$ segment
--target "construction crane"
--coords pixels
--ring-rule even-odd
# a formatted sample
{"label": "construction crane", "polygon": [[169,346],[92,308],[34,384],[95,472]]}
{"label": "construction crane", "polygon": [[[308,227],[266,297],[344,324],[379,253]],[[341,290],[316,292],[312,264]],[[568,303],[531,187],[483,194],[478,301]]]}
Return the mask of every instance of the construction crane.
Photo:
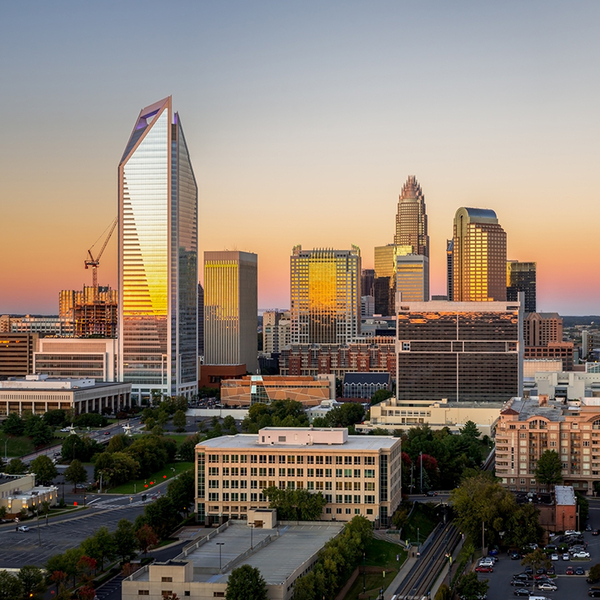
{"label": "construction crane", "polygon": [[89,259],[84,261],[86,269],[92,267],[92,278],[93,282],[94,298],[97,298],[98,285],[97,274],[97,269],[101,257],[116,226],[118,221],[116,216],[109,227],[108,234],[100,250],[95,258],[92,254],[92,250],[96,242],[92,246],[88,251]]}

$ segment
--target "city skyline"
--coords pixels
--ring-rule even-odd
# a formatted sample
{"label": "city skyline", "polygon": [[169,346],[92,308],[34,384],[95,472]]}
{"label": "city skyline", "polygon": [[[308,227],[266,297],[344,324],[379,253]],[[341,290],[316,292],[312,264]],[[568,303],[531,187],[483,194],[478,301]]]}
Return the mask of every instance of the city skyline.
{"label": "city skyline", "polygon": [[[403,181],[413,173],[427,194],[432,295],[446,294],[446,240],[452,236],[452,220],[457,207],[474,206],[494,210],[508,237],[507,259],[537,263],[538,310],[572,314],[598,314],[600,255],[596,233],[600,205],[597,201],[600,177],[597,173],[600,83],[591,76],[600,45],[594,29],[600,13],[598,3],[582,2],[573,7],[544,2],[475,6],[469,3],[416,5],[306,2],[302,7],[260,2],[251,9],[239,2],[216,6],[176,3],[179,27],[176,41],[162,25],[173,11],[154,1],[142,13],[133,6],[92,6],[69,3],[4,6],[2,46],[11,59],[0,66],[6,89],[0,179],[4,231],[0,241],[0,314],[58,314],[58,292],[91,284],[91,274],[83,268],[87,249],[102,236],[116,214],[117,181],[115,166],[124,148],[132,114],[149,102],[172,94],[182,114],[199,187],[200,234],[199,260],[205,251],[242,250],[259,254],[259,308],[289,308],[289,250],[291,246],[344,248],[350,240],[361,248],[363,268],[373,268],[373,249],[388,239]],[[98,283],[117,289],[117,242],[112,238],[98,270]],[[579,241],[570,253],[563,250],[565,238]]]}

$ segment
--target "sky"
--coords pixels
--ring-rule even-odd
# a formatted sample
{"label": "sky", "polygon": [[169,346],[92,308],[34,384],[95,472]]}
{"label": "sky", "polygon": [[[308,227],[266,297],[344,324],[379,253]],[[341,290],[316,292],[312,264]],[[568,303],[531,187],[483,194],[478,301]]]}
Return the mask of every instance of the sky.
{"label": "sky", "polygon": [[[181,118],[199,187],[199,250],[247,250],[259,254],[259,308],[289,308],[289,258],[293,245],[347,249],[359,245],[364,269],[373,267],[373,247],[393,242],[398,195],[408,175],[416,175],[426,199],[430,239],[431,294],[446,294],[445,246],[456,210],[462,206],[494,209],[507,235],[508,259],[538,262],[538,310],[570,315],[599,314],[600,282],[600,149],[600,3],[595,0],[570,2],[540,1],[311,1],[110,1],[97,2],[24,0],[0,5],[0,313],[58,314],[58,291],[91,285],[91,271],[83,269],[88,248],[100,249],[105,231],[117,213],[117,166],[140,109],[170,95]],[[117,285],[117,235],[112,236],[98,270],[100,284]]]}

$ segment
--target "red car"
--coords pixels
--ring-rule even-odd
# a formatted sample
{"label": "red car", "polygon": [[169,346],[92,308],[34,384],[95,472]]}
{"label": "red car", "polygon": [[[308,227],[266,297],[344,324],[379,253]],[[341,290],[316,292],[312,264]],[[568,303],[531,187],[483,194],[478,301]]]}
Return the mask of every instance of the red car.
{"label": "red car", "polygon": [[568,568],[567,566],[566,573],[568,575],[573,575],[574,573],[574,568],[570,566]]}
{"label": "red car", "polygon": [[490,566],[484,565],[480,565],[475,568],[476,573],[477,572],[482,573],[489,573],[493,572],[493,568]]}

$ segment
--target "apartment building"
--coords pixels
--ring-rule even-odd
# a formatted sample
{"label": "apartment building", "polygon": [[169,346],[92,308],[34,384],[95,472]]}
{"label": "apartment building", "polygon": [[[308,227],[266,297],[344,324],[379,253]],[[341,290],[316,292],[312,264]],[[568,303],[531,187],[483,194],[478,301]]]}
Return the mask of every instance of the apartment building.
{"label": "apartment building", "polygon": [[347,429],[265,427],[256,434],[241,434],[216,438],[202,442],[196,446],[196,508],[199,521],[211,525],[227,519],[247,519],[248,510],[268,507],[268,501],[263,492],[269,485],[283,489],[305,489],[311,492],[322,492],[327,501],[322,514],[322,520],[350,521],[355,515],[363,515],[377,526],[388,526],[391,517],[401,500],[401,439],[385,436],[349,436]]}
{"label": "apartment building", "polygon": [[513,398],[500,413],[500,418],[496,431],[496,474],[510,490],[526,492],[545,492],[552,491],[535,480],[535,471],[538,459],[547,450],[555,450],[561,457],[563,483],[584,494],[593,493],[595,483],[600,479],[600,398],[584,398],[580,401],[549,400],[547,394],[529,398]]}

